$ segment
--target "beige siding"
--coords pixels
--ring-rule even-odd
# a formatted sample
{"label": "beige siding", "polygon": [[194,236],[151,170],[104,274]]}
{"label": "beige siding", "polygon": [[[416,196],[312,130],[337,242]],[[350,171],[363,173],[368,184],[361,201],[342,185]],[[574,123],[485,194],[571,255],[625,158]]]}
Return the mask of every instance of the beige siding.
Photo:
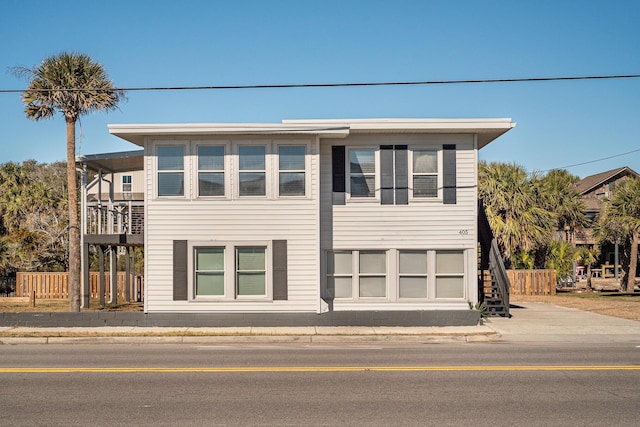
{"label": "beige siding", "polygon": [[[131,194],[134,195],[133,200],[142,200],[145,190],[144,170],[120,173],[104,174],[101,186],[101,192],[102,194],[101,201],[109,201],[109,191],[110,182],[113,182],[113,192],[114,200],[122,200],[127,197],[123,197],[122,178],[125,175],[130,175],[132,178]],[[87,190],[88,196],[93,196],[93,198],[97,198],[99,190],[98,182]],[[88,180],[93,180],[97,175]]]}

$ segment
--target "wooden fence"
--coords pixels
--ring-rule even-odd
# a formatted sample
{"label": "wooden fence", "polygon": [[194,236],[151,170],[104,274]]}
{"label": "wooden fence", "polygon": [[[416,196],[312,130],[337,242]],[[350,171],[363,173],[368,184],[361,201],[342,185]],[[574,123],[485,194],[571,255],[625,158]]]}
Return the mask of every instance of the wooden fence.
{"label": "wooden fence", "polygon": [[[36,299],[66,299],[69,297],[68,290],[68,275],[66,272],[60,273],[39,273],[17,272],[15,295],[17,297],[30,297],[34,291]],[[139,300],[143,300],[143,280],[142,276],[136,276],[132,274],[131,279],[130,299],[134,301]],[[90,272],[90,298],[95,299],[100,297],[99,284],[99,272]],[[125,288],[126,272],[117,272],[117,296],[119,300],[125,300]],[[110,300],[110,273],[105,272],[105,299]]]}
{"label": "wooden fence", "polygon": [[556,295],[556,270],[506,270],[511,284],[510,291],[511,295]]}

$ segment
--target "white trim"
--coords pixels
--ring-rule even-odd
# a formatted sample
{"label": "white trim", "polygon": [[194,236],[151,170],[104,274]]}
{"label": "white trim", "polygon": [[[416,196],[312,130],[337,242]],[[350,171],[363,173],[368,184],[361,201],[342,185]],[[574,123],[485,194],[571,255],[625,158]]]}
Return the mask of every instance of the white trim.
{"label": "white trim", "polygon": [[[188,268],[188,300],[190,303],[211,302],[233,302],[237,301],[248,302],[273,302],[272,265],[273,267],[272,253],[272,241],[268,240],[250,241],[216,241],[212,240],[204,241],[195,240],[188,242],[187,264]],[[236,249],[243,247],[265,247],[265,295],[261,296],[257,295],[237,295],[236,272]],[[220,248],[224,248],[224,295],[220,296],[210,295],[196,295],[195,282],[195,261],[194,256],[196,248]]]}

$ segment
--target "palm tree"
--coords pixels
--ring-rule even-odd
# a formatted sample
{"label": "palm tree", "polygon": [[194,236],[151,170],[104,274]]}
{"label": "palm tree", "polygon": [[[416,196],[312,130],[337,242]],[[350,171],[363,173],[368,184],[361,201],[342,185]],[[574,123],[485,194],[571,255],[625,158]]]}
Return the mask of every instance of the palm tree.
{"label": "palm tree", "polygon": [[628,259],[623,264],[624,277],[623,282],[626,292],[634,292],[638,258],[638,246],[640,242],[640,179],[630,178],[615,187],[612,197],[605,201],[604,209],[598,220],[598,226],[594,230],[597,237],[610,242],[623,242],[629,253]]}
{"label": "palm tree", "polygon": [[586,246],[582,246],[577,249],[575,256],[575,261],[582,265],[586,266],[586,281],[587,279],[586,290],[589,291],[593,291],[592,282],[592,274],[591,269],[593,265],[597,262],[600,253],[598,245],[590,248]]}
{"label": "palm tree", "polygon": [[483,200],[489,221],[508,266],[514,260],[514,256],[523,251],[530,251],[551,240],[557,219],[555,214],[546,210],[539,202],[539,197],[534,183],[529,179],[525,170],[517,165],[497,162],[488,164],[480,161],[479,168],[479,197]]}
{"label": "palm tree", "polygon": [[582,198],[575,188],[575,184],[579,181],[579,177],[571,174],[567,171],[563,169],[550,170],[544,177],[535,180],[540,196],[541,201],[547,210],[556,214],[558,222],[557,226],[559,230],[569,230],[574,231],[587,225],[588,221],[585,210],[585,206]]}
{"label": "palm tree", "polygon": [[15,75],[27,77],[30,81],[27,89],[23,92],[22,101],[26,105],[25,112],[27,118],[36,121],[53,117],[56,111],[64,116],[66,123],[67,173],[69,224],[69,290],[71,311],[80,311],[80,236],[77,201],[77,180],[75,166],[75,125],[80,116],[93,112],[115,110],[120,100],[124,98],[124,92],[115,88],[102,65],[94,61],[87,55],[63,52],[46,58],[40,65],[30,68],[20,66],[13,69]]}

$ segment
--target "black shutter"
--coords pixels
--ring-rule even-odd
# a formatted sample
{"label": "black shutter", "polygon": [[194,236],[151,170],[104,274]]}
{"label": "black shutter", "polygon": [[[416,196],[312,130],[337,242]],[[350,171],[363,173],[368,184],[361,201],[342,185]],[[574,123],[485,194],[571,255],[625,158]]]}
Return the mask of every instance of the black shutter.
{"label": "black shutter", "polygon": [[395,204],[400,205],[404,205],[408,204],[408,156],[407,145],[395,145]]}
{"label": "black shutter", "polygon": [[456,204],[457,200],[456,179],[456,145],[445,144],[447,145],[443,145],[443,204]]}
{"label": "black shutter", "polygon": [[332,180],[333,204],[338,205],[344,205],[346,202],[345,193],[346,187],[345,183],[346,179],[345,171],[346,171],[345,165],[346,161],[346,151],[345,146],[332,146]]}
{"label": "black shutter", "polygon": [[394,204],[394,180],[393,149],[393,145],[380,145],[380,160],[381,182],[381,204],[385,205],[390,204]]}
{"label": "black shutter", "polygon": [[272,250],[273,296],[273,300],[288,300],[288,287],[287,264],[287,240],[274,240],[272,243]]}
{"label": "black shutter", "polygon": [[173,300],[188,300],[187,260],[187,256],[188,248],[186,240],[173,240]]}

